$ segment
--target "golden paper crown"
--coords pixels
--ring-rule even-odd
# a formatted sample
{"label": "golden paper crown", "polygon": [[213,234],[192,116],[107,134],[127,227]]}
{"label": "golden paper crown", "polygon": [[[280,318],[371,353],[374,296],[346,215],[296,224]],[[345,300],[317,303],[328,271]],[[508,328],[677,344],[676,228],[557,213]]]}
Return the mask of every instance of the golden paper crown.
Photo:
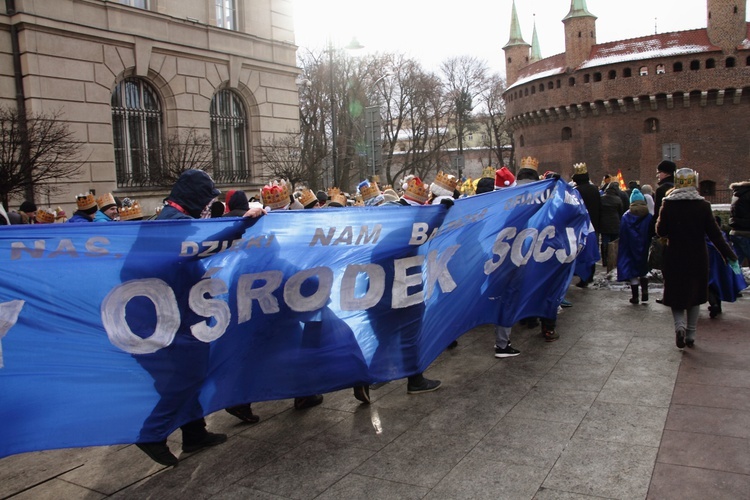
{"label": "golden paper crown", "polygon": [[496,170],[491,166],[488,166],[483,169],[482,174],[482,178],[490,178],[494,179],[495,173]]}
{"label": "golden paper crown", "polygon": [[288,184],[283,180],[278,181],[274,181],[270,184],[263,187],[261,191],[261,195],[264,205],[268,207],[272,210],[282,209],[290,204],[289,191]]}
{"label": "golden paper crown", "polygon": [[587,166],[585,162],[581,162],[583,163],[578,163],[574,164],[573,169],[574,167],[574,175],[583,174],[584,174],[588,173],[587,168]]}
{"label": "golden paper crown", "polygon": [[54,223],[56,216],[55,212],[50,209],[43,209],[36,212],[36,219],[37,223],[47,224],[50,223]]}
{"label": "golden paper crown", "polygon": [[336,195],[341,194],[341,192],[339,188],[337,187],[332,187],[327,190],[328,197],[331,198]]}
{"label": "golden paper crown", "polygon": [[97,206],[97,203],[94,197],[90,192],[85,194],[80,194],[76,196],[76,202],[78,210],[87,210]]}
{"label": "golden paper crown", "polygon": [[97,199],[97,203],[99,210],[103,210],[104,208],[109,206],[116,205],[113,195],[111,193],[107,193]]}
{"label": "golden paper crown", "polygon": [[131,205],[127,206],[123,203],[123,207],[119,210],[120,220],[123,221],[138,219],[143,217],[142,209],[137,201],[131,203]]}
{"label": "golden paper crown", "polygon": [[419,177],[415,177],[410,180],[409,181],[403,197],[424,205],[427,201],[429,195],[428,188],[422,181]]}
{"label": "golden paper crown", "polygon": [[458,182],[456,177],[452,175],[440,171],[437,176],[434,182],[440,187],[449,191],[452,193],[456,190],[457,184]]}
{"label": "golden paper crown", "polygon": [[354,200],[354,206],[360,207],[364,206],[364,201],[361,195],[355,195]]}
{"label": "golden paper crown", "polygon": [[358,188],[363,202],[376,197],[380,195],[381,193],[376,181],[370,181],[366,185],[364,181]]}
{"label": "golden paper crown", "polygon": [[305,188],[301,190],[298,200],[302,205],[306,208],[315,204],[318,203],[318,200],[314,193],[308,188]]}
{"label": "golden paper crown", "polygon": [[680,168],[675,172],[674,177],[674,187],[676,188],[697,187],[698,181],[698,173],[693,170],[689,168]]}
{"label": "golden paper crown", "polygon": [[521,162],[521,168],[529,168],[534,170],[538,170],[539,162],[536,158],[529,156],[525,157],[522,157]]}
{"label": "golden paper crown", "polygon": [[332,195],[330,200],[329,201],[329,207],[331,203],[335,203],[341,206],[342,207],[347,207],[348,204],[346,196],[340,192],[340,190],[339,189],[338,193]]}
{"label": "golden paper crown", "polygon": [[387,185],[382,186],[382,191],[384,192],[389,189],[393,190],[393,186],[389,184],[385,184]]}

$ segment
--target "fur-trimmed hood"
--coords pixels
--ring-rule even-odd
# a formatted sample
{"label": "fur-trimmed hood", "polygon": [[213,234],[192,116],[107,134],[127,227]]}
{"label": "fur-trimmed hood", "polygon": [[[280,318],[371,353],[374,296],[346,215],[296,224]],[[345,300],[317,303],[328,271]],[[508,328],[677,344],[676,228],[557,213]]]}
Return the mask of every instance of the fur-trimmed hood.
{"label": "fur-trimmed hood", "polygon": [[741,182],[736,182],[729,185],[729,188],[735,191],[746,189],[750,189],[750,181],[739,181]]}

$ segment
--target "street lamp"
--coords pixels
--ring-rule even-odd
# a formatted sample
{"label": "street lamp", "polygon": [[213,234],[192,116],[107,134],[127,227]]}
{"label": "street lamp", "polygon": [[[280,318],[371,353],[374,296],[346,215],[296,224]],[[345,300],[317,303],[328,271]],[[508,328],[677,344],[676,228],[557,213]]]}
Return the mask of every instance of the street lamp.
{"label": "street lamp", "polygon": [[[380,101],[379,96],[376,100],[376,105],[365,108],[365,132],[368,156],[368,165],[371,170],[371,179],[375,178],[377,169],[381,155],[381,150],[382,144],[381,131]],[[389,72],[386,73],[374,81],[370,86],[371,89],[375,88],[377,84],[386,78],[393,75]]]}
{"label": "street lamp", "polygon": [[[333,185],[335,188],[338,183],[338,161],[337,128],[337,122],[335,106],[334,64],[334,60],[333,56],[334,50],[331,38],[329,37],[327,50],[329,58],[330,80],[330,95],[331,117],[332,151]],[[354,50],[364,48],[357,40],[354,36],[349,44],[345,48],[350,50]]]}

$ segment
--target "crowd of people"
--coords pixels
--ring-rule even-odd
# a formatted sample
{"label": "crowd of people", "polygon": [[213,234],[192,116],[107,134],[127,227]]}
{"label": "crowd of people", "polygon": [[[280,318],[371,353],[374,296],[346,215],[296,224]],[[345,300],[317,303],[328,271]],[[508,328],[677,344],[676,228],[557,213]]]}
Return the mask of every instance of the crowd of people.
{"label": "crowd of people", "polygon": [[[666,241],[661,269],[665,292],[660,302],[671,309],[675,330],[675,343],[678,348],[694,347],[700,305],[709,301],[712,319],[721,312],[721,300],[734,301],[744,286],[739,265],[750,256],[750,181],[732,184],[733,195],[728,235],[723,233],[708,203],[698,192],[698,174],[690,168],[679,168],[671,161],[663,161],[657,165],[657,188],[631,181],[626,190],[606,174],[598,187],[591,181],[586,163],[576,163],[570,183],[578,192],[588,212],[600,249],[602,265],[609,270],[616,268],[617,280],[630,284],[630,304],[649,301],[649,278],[653,270],[649,263],[649,252],[655,237]],[[239,190],[229,190],[222,199],[209,175],[199,170],[188,170],[178,179],[155,218],[159,220],[223,217],[260,217],[272,211],[391,205],[414,206],[437,204],[452,206],[456,199],[552,178],[561,178],[557,172],[538,173],[539,160],[525,156],[516,175],[506,167],[485,169],[481,178],[463,186],[455,176],[440,172],[432,183],[423,182],[418,176],[408,175],[397,187],[379,186],[377,177],[362,181],[352,196],[335,188],[315,193],[307,187],[295,187],[282,179],[271,181],[255,195]],[[49,223],[64,221],[75,223],[142,220],[144,216],[138,202],[125,198],[121,200],[109,193],[96,198],[91,192],[76,196],[76,210],[68,220],[62,210],[40,209],[31,201],[24,202],[16,212],[0,212],[0,224]],[[226,435],[207,432],[203,418],[183,425],[183,451],[190,452],[225,442]],[[510,342],[512,325],[495,325],[494,357],[505,358],[520,355]],[[178,462],[164,440],[136,443],[148,456],[159,463],[170,466]],[[521,322],[530,328],[540,327],[541,337],[548,343],[559,339],[555,316],[543,318],[524,318]],[[407,394],[419,394],[438,390],[442,381],[426,378],[422,372],[408,376]],[[255,423],[260,420],[249,402],[225,409],[244,422]],[[324,395],[312,394],[295,398],[294,409],[301,410],[320,405]],[[370,402],[370,386],[353,386],[354,398],[365,404]],[[575,285],[586,289],[594,280],[595,263]]]}

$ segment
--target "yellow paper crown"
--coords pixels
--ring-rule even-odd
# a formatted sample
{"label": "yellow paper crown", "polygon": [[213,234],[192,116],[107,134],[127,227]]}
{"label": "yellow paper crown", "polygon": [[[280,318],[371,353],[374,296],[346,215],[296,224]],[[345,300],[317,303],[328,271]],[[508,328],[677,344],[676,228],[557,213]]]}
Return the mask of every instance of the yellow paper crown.
{"label": "yellow paper crown", "polygon": [[274,181],[268,185],[264,186],[261,191],[261,195],[264,205],[268,207],[272,210],[282,209],[290,204],[289,191],[288,184],[283,180],[278,181]]}
{"label": "yellow paper crown", "polygon": [[360,183],[359,191],[361,195],[362,201],[366,201],[372,198],[378,197],[381,193],[376,181],[369,181],[369,184]]}
{"label": "yellow paper crown", "polygon": [[408,183],[407,188],[404,194],[404,198],[407,198],[411,200],[422,204],[426,203],[429,195],[428,188],[422,181],[419,177],[415,177],[410,179]]}
{"label": "yellow paper crown", "polygon": [[689,168],[681,168],[676,171],[674,175],[674,187],[677,188],[696,187],[698,183],[698,173],[693,170]]}
{"label": "yellow paper crown", "polygon": [[455,191],[458,182],[456,177],[452,175],[440,171],[437,176],[434,182],[439,186],[451,192]]}
{"label": "yellow paper crown", "polygon": [[521,168],[529,168],[534,170],[538,170],[539,162],[536,158],[529,156],[521,158]]}
{"label": "yellow paper crown", "polygon": [[49,223],[54,223],[56,215],[55,212],[50,209],[37,210],[35,218],[38,224],[39,223],[45,224]]}
{"label": "yellow paper crown", "polygon": [[327,190],[328,197],[331,198],[336,195],[341,194],[341,192],[339,188],[337,187],[332,187]]}
{"label": "yellow paper crown", "polygon": [[77,195],[76,200],[77,208],[80,210],[87,210],[97,206],[97,203],[94,195],[89,192],[89,193]]}
{"label": "yellow paper crown", "polygon": [[332,188],[337,190],[335,191],[338,191],[331,196],[330,195],[329,205],[335,203],[341,206],[342,207],[347,207],[348,202],[346,196],[340,192],[341,191],[336,188]]}
{"label": "yellow paper crown", "polygon": [[587,166],[585,162],[581,162],[583,163],[577,163],[573,165],[575,175],[588,173],[587,168]]}
{"label": "yellow paper crown", "polygon": [[97,203],[99,210],[103,210],[104,208],[109,206],[116,205],[113,195],[111,193],[107,193],[97,199]]}
{"label": "yellow paper crown", "polygon": [[133,201],[131,205],[127,206],[123,205],[123,207],[119,210],[120,220],[125,221],[137,219],[143,217],[142,209],[137,201]]}
{"label": "yellow paper crown", "polygon": [[318,202],[318,200],[314,193],[308,188],[301,189],[301,192],[298,200],[306,209],[310,205]]}
{"label": "yellow paper crown", "polygon": [[494,179],[495,174],[495,170],[492,166],[488,166],[483,169],[482,174],[482,178],[490,178]]}

